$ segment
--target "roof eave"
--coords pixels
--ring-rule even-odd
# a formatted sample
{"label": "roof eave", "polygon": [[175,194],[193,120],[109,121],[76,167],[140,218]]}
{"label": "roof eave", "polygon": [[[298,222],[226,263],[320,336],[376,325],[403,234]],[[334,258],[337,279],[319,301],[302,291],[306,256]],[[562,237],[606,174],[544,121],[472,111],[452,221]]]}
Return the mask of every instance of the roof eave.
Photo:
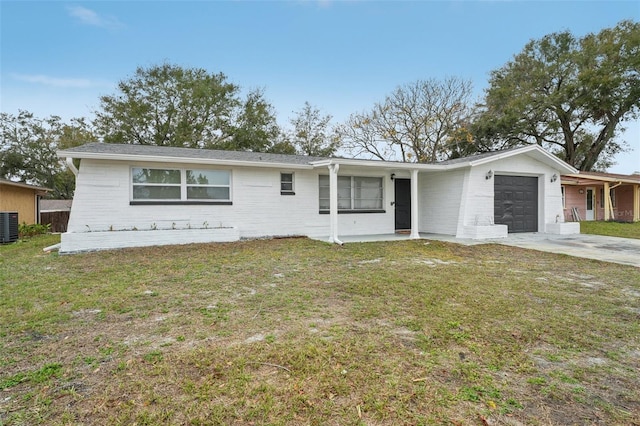
{"label": "roof eave", "polygon": [[534,152],[543,156],[544,161],[556,168],[561,174],[577,173],[578,170],[543,149],[537,145],[527,145],[527,146],[499,154],[490,157],[484,158],[469,162],[469,165],[476,166],[511,157],[516,155]]}
{"label": "roof eave", "polygon": [[[589,183],[590,182],[603,182],[632,184],[640,184],[640,179],[637,180],[633,179],[628,179],[617,177],[598,176],[586,174],[574,173],[569,174],[563,174],[563,179],[569,182],[573,179],[578,180]],[[581,183],[573,183],[576,184],[583,184]]]}
{"label": "roof eave", "polygon": [[334,164],[359,167],[371,167],[398,170],[412,170],[416,169],[422,171],[437,171],[454,169],[468,166],[468,163],[449,165],[400,162],[390,162],[379,160],[365,160],[349,159],[333,158],[309,163],[315,168],[324,167]]}
{"label": "roof eave", "polygon": [[2,179],[1,181],[0,179],[0,184],[3,184],[9,186],[17,187],[34,190],[33,191],[46,193],[47,192],[52,191],[52,189],[28,184],[19,182],[15,182],[8,180]]}
{"label": "roof eave", "polygon": [[147,162],[192,164],[232,166],[273,168],[294,169],[311,169],[314,167],[310,164],[301,164],[272,162],[250,161],[215,159],[166,156],[143,155],[133,154],[119,154],[99,153],[85,152],[63,151],[58,151],[57,155],[61,158],[87,159],[98,160],[125,161]]}

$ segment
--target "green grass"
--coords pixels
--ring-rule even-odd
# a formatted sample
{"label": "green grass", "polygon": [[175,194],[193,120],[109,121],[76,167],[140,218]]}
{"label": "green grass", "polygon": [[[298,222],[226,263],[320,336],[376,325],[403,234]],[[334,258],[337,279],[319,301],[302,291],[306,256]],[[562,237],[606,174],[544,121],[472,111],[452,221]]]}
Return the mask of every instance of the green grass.
{"label": "green grass", "polygon": [[580,224],[581,233],[586,234],[592,234],[617,237],[631,238],[640,239],[640,222],[626,223],[607,221],[582,221]]}
{"label": "green grass", "polygon": [[638,348],[640,344],[640,269],[496,245],[464,246],[433,241],[413,241],[349,244],[342,247],[305,239],[244,241],[238,243],[142,248],[67,256],[43,253],[41,248],[56,243],[56,236],[44,236],[0,247],[0,425],[63,424],[328,425],[528,424],[634,424],[640,417],[640,388]]}

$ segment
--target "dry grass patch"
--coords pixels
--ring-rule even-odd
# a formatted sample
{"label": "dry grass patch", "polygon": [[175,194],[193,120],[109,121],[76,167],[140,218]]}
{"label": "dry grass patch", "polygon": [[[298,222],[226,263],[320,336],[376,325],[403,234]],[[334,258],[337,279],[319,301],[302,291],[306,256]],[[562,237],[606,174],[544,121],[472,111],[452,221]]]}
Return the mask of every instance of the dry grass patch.
{"label": "dry grass patch", "polygon": [[41,248],[55,242],[51,236],[0,247],[0,424],[250,424],[311,425],[524,424],[640,424],[640,271],[636,268],[494,245],[468,247],[432,241],[415,241],[351,244],[341,247],[304,239],[247,241],[237,243],[133,249],[68,256],[42,253]]}

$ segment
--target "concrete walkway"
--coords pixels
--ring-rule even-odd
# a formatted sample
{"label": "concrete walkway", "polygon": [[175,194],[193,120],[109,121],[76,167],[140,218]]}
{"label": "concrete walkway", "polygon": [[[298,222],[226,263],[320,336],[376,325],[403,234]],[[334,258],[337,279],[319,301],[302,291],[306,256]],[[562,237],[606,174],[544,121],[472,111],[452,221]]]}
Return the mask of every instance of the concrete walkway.
{"label": "concrete walkway", "polygon": [[[507,238],[482,240],[460,239],[448,235],[421,233],[420,237],[424,239],[444,241],[467,245],[476,245],[493,243],[573,256],[633,266],[640,268],[640,240],[587,234],[559,235],[536,233],[529,233],[509,234]],[[400,234],[352,236],[340,236],[341,240],[346,243],[355,242],[404,240],[409,239],[409,235]]]}
{"label": "concrete walkway", "polygon": [[609,262],[640,267],[640,239],[633,239],[586,234],[558,235],[530,233],[511,234],[505,239],[491,241],[500,244],[548,252],[564,254],[583,258],[594,259]]}

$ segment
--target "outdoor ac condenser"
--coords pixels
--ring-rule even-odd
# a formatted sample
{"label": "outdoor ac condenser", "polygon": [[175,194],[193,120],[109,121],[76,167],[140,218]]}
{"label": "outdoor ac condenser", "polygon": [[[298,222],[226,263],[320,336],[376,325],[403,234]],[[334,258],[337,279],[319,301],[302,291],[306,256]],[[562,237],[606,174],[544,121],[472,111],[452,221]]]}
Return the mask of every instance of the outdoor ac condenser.
{"label": "outdoor ac condenser", "polygon": [[0,243],[9,243],[14,242],[18,240],[18,212],[0,212]]}

